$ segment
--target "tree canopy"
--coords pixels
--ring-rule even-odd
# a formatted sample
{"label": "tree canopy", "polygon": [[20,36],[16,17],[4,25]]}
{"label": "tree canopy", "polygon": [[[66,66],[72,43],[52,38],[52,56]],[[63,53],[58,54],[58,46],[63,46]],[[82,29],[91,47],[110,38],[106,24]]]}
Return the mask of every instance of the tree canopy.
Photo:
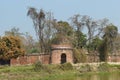
{"label": "tree canopy", "polygon": [[24,49],[21,48],[21,42],[19,38],[14,36],[3,36],[5,37],[1,37],[0,40],[0,59],[7,59],[16,58],[21,55],[24,55],[25,52]]}
{"label": "tree canopy", "polygon": [[118,33],[118,30],[116,26],[109,24],[111,25],[106,26],[104,29],[103,41],[99,49],[100,55],[100,59],[103,61],[107,61],[108,55],[111,53],[113,53],[115,46],[114,42],[116,37],[117,37]]}

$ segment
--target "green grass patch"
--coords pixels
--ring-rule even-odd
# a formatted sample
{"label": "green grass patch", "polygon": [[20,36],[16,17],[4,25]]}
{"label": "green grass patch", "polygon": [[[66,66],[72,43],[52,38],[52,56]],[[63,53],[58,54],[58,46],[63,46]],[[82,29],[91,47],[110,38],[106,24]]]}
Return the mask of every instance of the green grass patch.
{"label": "green grass patch", "polygon": [[[36,66],[35,68],[35,63],[34,65],[24,66],[0,66],[0,80],[77,80],[75,79],[80,77],[81,78],[88,77],[88,80],[89,80],[89,77],[93,75],[109,75],[110,72],[112,75],[112,72],[105,71],[103,70],[109,67],[107,66],[112,67],[118,67],[119,69],[119,66],[115,65],[102,64],[98,67],[102,67],[100,69],[103,71],[101,72],[102,71],[92,72],[90,69],[91,67],[87,65],[87,66],[82,67],[81,69],[84,69],[82,73],[79,70],[73,69],[72,65],[68,63],[60,65],[51,65],[53,64],[47,65],[41,65],[41,64],[37,66],[37,69],[38,71],[35,70]],[[41,66],[43,67],[38,67]],[[86,70],[88,71],[87,73]],[[86,69],[87,67],[88,69]],[[118,73],[117,71],[116,73]],[[40,68],[42,69],[39,69]],[[85,70],[85,73],[84,71]]]}

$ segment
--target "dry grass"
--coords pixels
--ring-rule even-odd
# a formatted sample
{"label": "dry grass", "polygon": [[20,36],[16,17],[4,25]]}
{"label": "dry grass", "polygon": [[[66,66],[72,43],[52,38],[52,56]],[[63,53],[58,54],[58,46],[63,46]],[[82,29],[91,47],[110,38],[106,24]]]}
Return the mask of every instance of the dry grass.
{"label": "dry grass", "polygon": [[[69,78],[65,76],[69,76],[70,75],[70,76],[74,73],[71,73],[74,71],[70,71],[66,72],[68,71],[64,71],[60,69],[59,70],[59,65],[45,65],[45,67],[46,69],[38,71],[36,71],[34,70],[34,66],[33,65],[29,66],[14,66],[10,67],[8,66],[4,66],[0,67],[0,80],[57,80],[55,79],[60,80],[62,79],[60,78]],[[69,73],[70,73],[72,74],[68,74]],[[72,78],[72,77],[68,77],[71,78]]]}

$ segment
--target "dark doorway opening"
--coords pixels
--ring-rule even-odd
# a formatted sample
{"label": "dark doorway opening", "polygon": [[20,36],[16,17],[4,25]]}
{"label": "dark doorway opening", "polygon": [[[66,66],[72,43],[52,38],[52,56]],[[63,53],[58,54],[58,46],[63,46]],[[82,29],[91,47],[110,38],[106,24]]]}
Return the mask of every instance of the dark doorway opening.
{"label": "dark doorway opening", "polygon": [[10,60],[6,60],[0,59],[0,65],[10,65]]}
{"label": "dark doorway opening", "polygon": [[61,56],[61,64],[66,63],[66,54],[63,53]]}

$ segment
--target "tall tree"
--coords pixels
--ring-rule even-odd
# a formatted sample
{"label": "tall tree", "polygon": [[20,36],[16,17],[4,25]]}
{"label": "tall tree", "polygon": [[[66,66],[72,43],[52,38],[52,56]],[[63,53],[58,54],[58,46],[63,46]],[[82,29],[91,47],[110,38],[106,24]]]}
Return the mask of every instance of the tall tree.
{"label": "tall tree", "polygon": [[86,38],[85,40],[86,36],[86,35],[83,34],[82,31],[85,25],[84,17],[86,17],[78,14],[76,15],[75,15],[69,19],[71,19],[72,26],[74,30],[74,34],[73,35],[74,39],[73,40],[73,44],[75,48],[80,48],[84,45],[86,45]]}
{"label": "tall tree", "polygon": [[26,31],[24,43],[24,47],[27,53],[35,53],[39,52],[39,49],[37,41],[33,39],[33,37],[27,32]]}
{"label": "tall tree", "polygon": [[44,12],[41,8],[41,10],[37,12],[38,11],[34,8],[29,8],[27,15],[30,16],[31,20],[32,19],[36,33],[38,37],[40,45],[40,49],[42,49],[39,51],[44,52],[48,52],[49,50],[48,46],[49,48],[49,42],[52,37],[53,33],[54,33],[54,29],[52,27],[55,25],[53,24],[54,22],[53,23],[54,19],[52,18],[54,18],[52,13],[50,12]]}
{"label": "tall tree", "polygon": [[[95,31],[97,27],[97,22],[90,17],[88,16],[85,16],[84,18],[86,28],[87,26],[88,36],[88,43],[89,45],[92,41],[94,34]],[[88,52],[90,47],[91,46],[88,46]]]}
{"label": "tall tree", "polygon": [[77,14],[75,15],[74,16],[70,18],[72,25],[73,29],[75,29],[77,31],[81,31],[83,28],[85,24],[84,19],[85,16],[84,16]]}
{"label": "tall tree", "polygon": [[78,49],[83,48],[81,47],[86,47],[86,43],[87,39],[86,40],[86,35],[79,31],[75,31],[74,34],[74,39],[72,41],[74,47]]}
{"label": "tall tree", "polygon": [[102,37],[103,36],[104,28],[108,25],[110,24],[108,19],[106,18],[99,20],[97,22],[98,25],[96,30],[95,31],[96,34],[95,37]]}
{"label": "tall tree", "polygon": [[93,42],[88,45],[91,45],[90,50],[95,51],[97,51],[100,46],[102,42],[102,39],[98,38],[100,37],[96,37],[91,41]]}
{"label": "tall tree", "polygon": [[117,38],[116,36],[115,40],[113,44],[115,45],[114,48],[114,52],[118,54],[119,54],[120,48],[120,33],[118,33]]}
{"label": "tall tree", "polygon": [[54,26],[54,27],[56,31],[54,36],[52,40],[52,43],[57,44],[66,44],[70,43],[71,37],[72,33],[73,35],[73,30],[71,26],[70,26],[68,22],[62,21],[58,21],[57,23],[56,21],[56,26]]}
{"label": "tall tree", "polygon": [[118,32],[118,28],[115,26],[111,24],[107,26],[104,30],[104,34],[103,39],[107,41],[106,42],[109,48],[109,52],[110,50],[112,52],[114,49],[114,41],[117,36]]}
{"label": "tall tree", "polygon": [[43,10],[41,8],[40,12],[37,12],[35,8],[29,8],[27,15],[30,16],[30,17],[33,21],[34,26],[36,33],[38,36],[40,44],[41,52],[44,52],[45,46],[44,45],[43,34],[43,30],[45,26],[44,27],[45,23],[45,14]]}
{"label": "tall tree", "polygon": [[[79,39],[81,38],[81,34],[84,29],[86,32],[84,32],[85,35],[87,31],[87,40],[88,41],[84,41],[84,43],[87,42],[89,46],[90,43],[91,45],[92,40],[96,37],[97,37],[102,33],[103,29],[104,25],[105,27],[106,21],[105,19],[97,21],[98,20],[94,20],[90,17],[86,15],[82,15],[76,14],[78,15],[74,15],[74,16],[70,18],[71,20],[74,31],[78,33],[77,34],[76,36],[74,35],[76,38],[77,36],[77,43],[81,42],[80,41]],[[78,46],[82,46],[80,45],[78,44]]]}
{"label": "tall tree", "polygon": [[100,53],[100,57],[102,61],[107,61],[108,55],[108,53],[113,53],[114,47],[114,40],[116,37],[118,33],[118,30],[116,26],[110,24],[109,26],[108,24],[108,26],[104,28],[103,42],[104,43],[102,43],[100,48],[99,49]]}

